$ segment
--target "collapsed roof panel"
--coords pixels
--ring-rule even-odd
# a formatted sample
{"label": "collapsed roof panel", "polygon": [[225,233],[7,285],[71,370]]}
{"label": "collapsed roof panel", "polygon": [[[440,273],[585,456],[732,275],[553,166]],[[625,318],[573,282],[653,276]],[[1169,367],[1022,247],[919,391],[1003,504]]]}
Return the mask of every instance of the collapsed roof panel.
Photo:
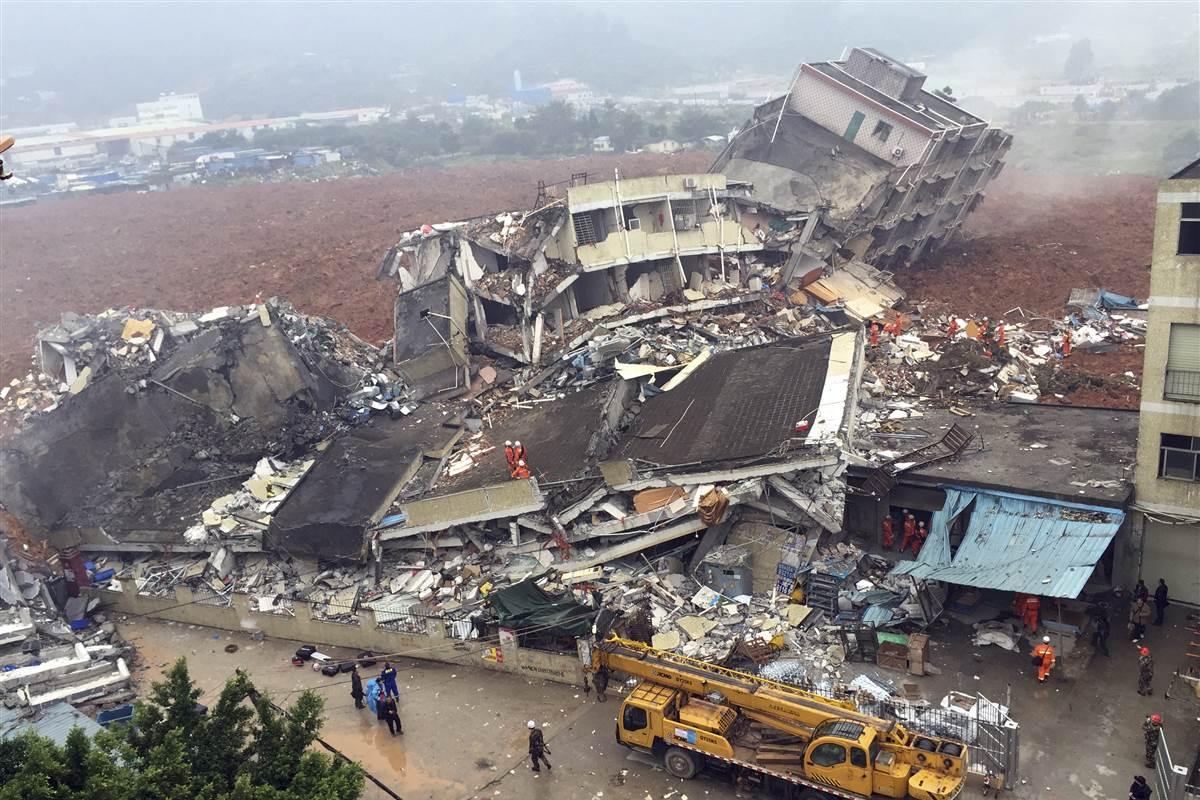
{"label": "collapsed roof panel", "polygon": [[269,536],[273,547],[292,554],[317,556],[330,559],[361,559],[366,553],[366,533],[383,515],[398,494],[417,472],[425,457],[439,458],[445,454],[461,434],[460,426],[443,424],[437,414],[428,413],[392,420],[378,416],[368,424],[348,431],[333,441],[272,520]]}
{"label": "collapsed roof panel", "polygon": [[[781,454],[792,444],[805,444],[821,408],[830,366],[834,337],[818,336],[714,354],[671,392],[650,398],[616,452],[617,457],[662,465],[717,464]],[[848,381],[840,380],[841,397],[828,400],[844,408],[849,388]],[[839,334],[853,341],[853,334]],[[841,422],[840,412],[832,415]]]}

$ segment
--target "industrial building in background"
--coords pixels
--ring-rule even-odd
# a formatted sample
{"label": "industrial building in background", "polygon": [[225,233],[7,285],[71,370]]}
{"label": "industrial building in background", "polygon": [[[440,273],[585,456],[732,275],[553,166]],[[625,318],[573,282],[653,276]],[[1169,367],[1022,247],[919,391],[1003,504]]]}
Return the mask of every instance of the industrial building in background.
{"label": "industrial building in background", "polygon": [[1152,587],[1160,576],[1168,581],[1173,599],[1200,604],[1200,463],[1200,159],[1161,183],[1157,200],[1139,432],[1139,445],[1135,478],[1136,506],[1143,520],[1141,576]]}
{"label": "industrial building in background", "polygon": [[835,255],[859,258],[881,268],[909,265],[947,241],[982,200],[985,187],[1001,170],[1013,137],[957,106],[948,90],[925,91],[925,75],[871,48],[853,48],[845,61],[802,63],[784,95],[756,108],[751,118],[713,165],[713,171],[725,173],[729,180],[753,184],[753,199],[778,211],[817,220],[798,243],[808,265],[817,265]]}

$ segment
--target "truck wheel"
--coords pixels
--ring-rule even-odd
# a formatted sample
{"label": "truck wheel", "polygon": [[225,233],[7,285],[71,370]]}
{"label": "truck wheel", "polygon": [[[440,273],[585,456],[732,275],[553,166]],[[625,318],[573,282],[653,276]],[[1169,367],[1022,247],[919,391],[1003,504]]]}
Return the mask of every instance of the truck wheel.
{"label": "truck wheel", "polygon": [[699,770],[699,765],[697,757],[689,751],[678,747],[671,747],[666,753],[664,759],[665,768],[673,776],[685,780],[694,777]]}

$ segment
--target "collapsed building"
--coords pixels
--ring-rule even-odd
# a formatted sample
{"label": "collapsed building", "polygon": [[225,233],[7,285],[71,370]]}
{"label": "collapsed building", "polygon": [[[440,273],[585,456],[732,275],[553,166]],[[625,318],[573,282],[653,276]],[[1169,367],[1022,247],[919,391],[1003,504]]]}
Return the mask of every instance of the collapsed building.
{"label": "collapsed building", "polygon": [[783,95],[758,107],[713,166],[731,181],[750,184],[754,201],[806,223],[801,235],[791,246],[801,268],[855,258],[885,270],[912,264],[948,241],[983,200],[987,184],[1001,172],[1013,137],[960,107],[946,91],[925,91],[926,75],[872,48],[852,48],[844,60],[801,64]]}

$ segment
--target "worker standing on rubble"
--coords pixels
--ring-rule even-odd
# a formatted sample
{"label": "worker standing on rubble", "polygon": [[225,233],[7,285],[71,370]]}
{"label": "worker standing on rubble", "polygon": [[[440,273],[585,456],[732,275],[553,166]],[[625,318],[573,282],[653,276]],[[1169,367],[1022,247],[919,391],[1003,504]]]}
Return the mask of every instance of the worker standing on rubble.
{"label": "worker standing on rubble", "polygon": [[390,696],[399,697],[397,682],[397,671],[390,663],[385,661],[383,669],[380,675],[380,680],[383,685],[385,693]]}
{"label": "worker standing on rubble", "polygon": [[910,513],[908,509],[902,509],[903,519],[902,538],[900,548],[901,554],[909,548],[916,533],[916,521],[914,516]]}
{"label": "worker standing on rubble", "polygon": [[1031,635],[1036,634],[1039,627],[1040,605],[1040,598],[1033,596],[1027,596],[1025,602],[1023,624],[1028,627]]}
{"label": "worker standing on rubble", "polygon": [[870,328],[870,345],[876,348],[879,344],[880,327],[878,321],[872,321]]}
{"label": "worker standing on rubble", "polygon": [[523,459],[518,460],[511,474],[512,479],[528,479],[531,475],[525,461]]}
{"label": "worker standing on rubble", "polygon": [[1037,678],[1039,682],[1044,683],[1055,663],[1055,652],[1052,646],[1050,637],[1048,635],[1043,637],[1042,642],[1033,650],[1032,664],[1038,667],[1037,674]]}
{"label": "worker standing on rubble", "polygon": [[530,759],[533,773],[540,772],[540,762],[545,763],[546,769],[551,770],[552,766],[544,755],[553,753],[545,746],[543,733],[533,720],[528,720],[527,725],[530,731],[528,744]]}
{"label": "worker standing on rubble", "polygon": [[514,446],[512,441],[506,440],[504,444],[504,453],[508,469],[510,475],[514,472],[516,464],[516,459]]}
{"label": "worker standing on rubble", "polygon": [[357,668],[357,663],[352,667],[351,674],[351,695],[355,702],[355,707],[360,710],[365,707],[363,703],[364,693],[362,681]]}
{"label": "worker standing on rubble", "polygon": [[1062,355],[1064,359],[1070,356],[1071,352],[1072,334],[1069,326],[1064,329],[1062,336]]}
{"label": "worker standing on rubble", "polygon": [[953,340],[959,329],[957,317],[951,315],[948,330],[948,339]]}
{"label": "worker standing on rubble", "polygon": [[997,342],[998,347],[1004,347],[1006,342],[1006,336],[1005,325],[1003,321],[998,323],[996,330]]}
{"label": "worker standing on rubble", "polygon": [[1160,715],[1156,713],[1147,716],[1143,724],[1143,728],[1145,744],[1145,766],[1152,769],[1155,765],[1155,756],[1159,743],[1160,737],[1159,733],[1162,725],[1162,719]]}
{"label": "worker standing on rubble", "polygon": [[1152,696],[1153,692],[1151,686],[1154,673],[1154,661],[1152,656],[1148,647],[1142,647],[1139,652],[1138,671],[1138,694],[1146,696]]}
{"label": "worker standing on rubble", "polygon": [[885,550],[891,550],[894,545],[894,538],[893,519],[889,513],[884,519],[882,523],[882,545]]}
{"label": "worker standing on rubble", "polygon": [[914,557],[918,555],[928,536],[924,521],[920,521],[912,545],[912,553]]}

